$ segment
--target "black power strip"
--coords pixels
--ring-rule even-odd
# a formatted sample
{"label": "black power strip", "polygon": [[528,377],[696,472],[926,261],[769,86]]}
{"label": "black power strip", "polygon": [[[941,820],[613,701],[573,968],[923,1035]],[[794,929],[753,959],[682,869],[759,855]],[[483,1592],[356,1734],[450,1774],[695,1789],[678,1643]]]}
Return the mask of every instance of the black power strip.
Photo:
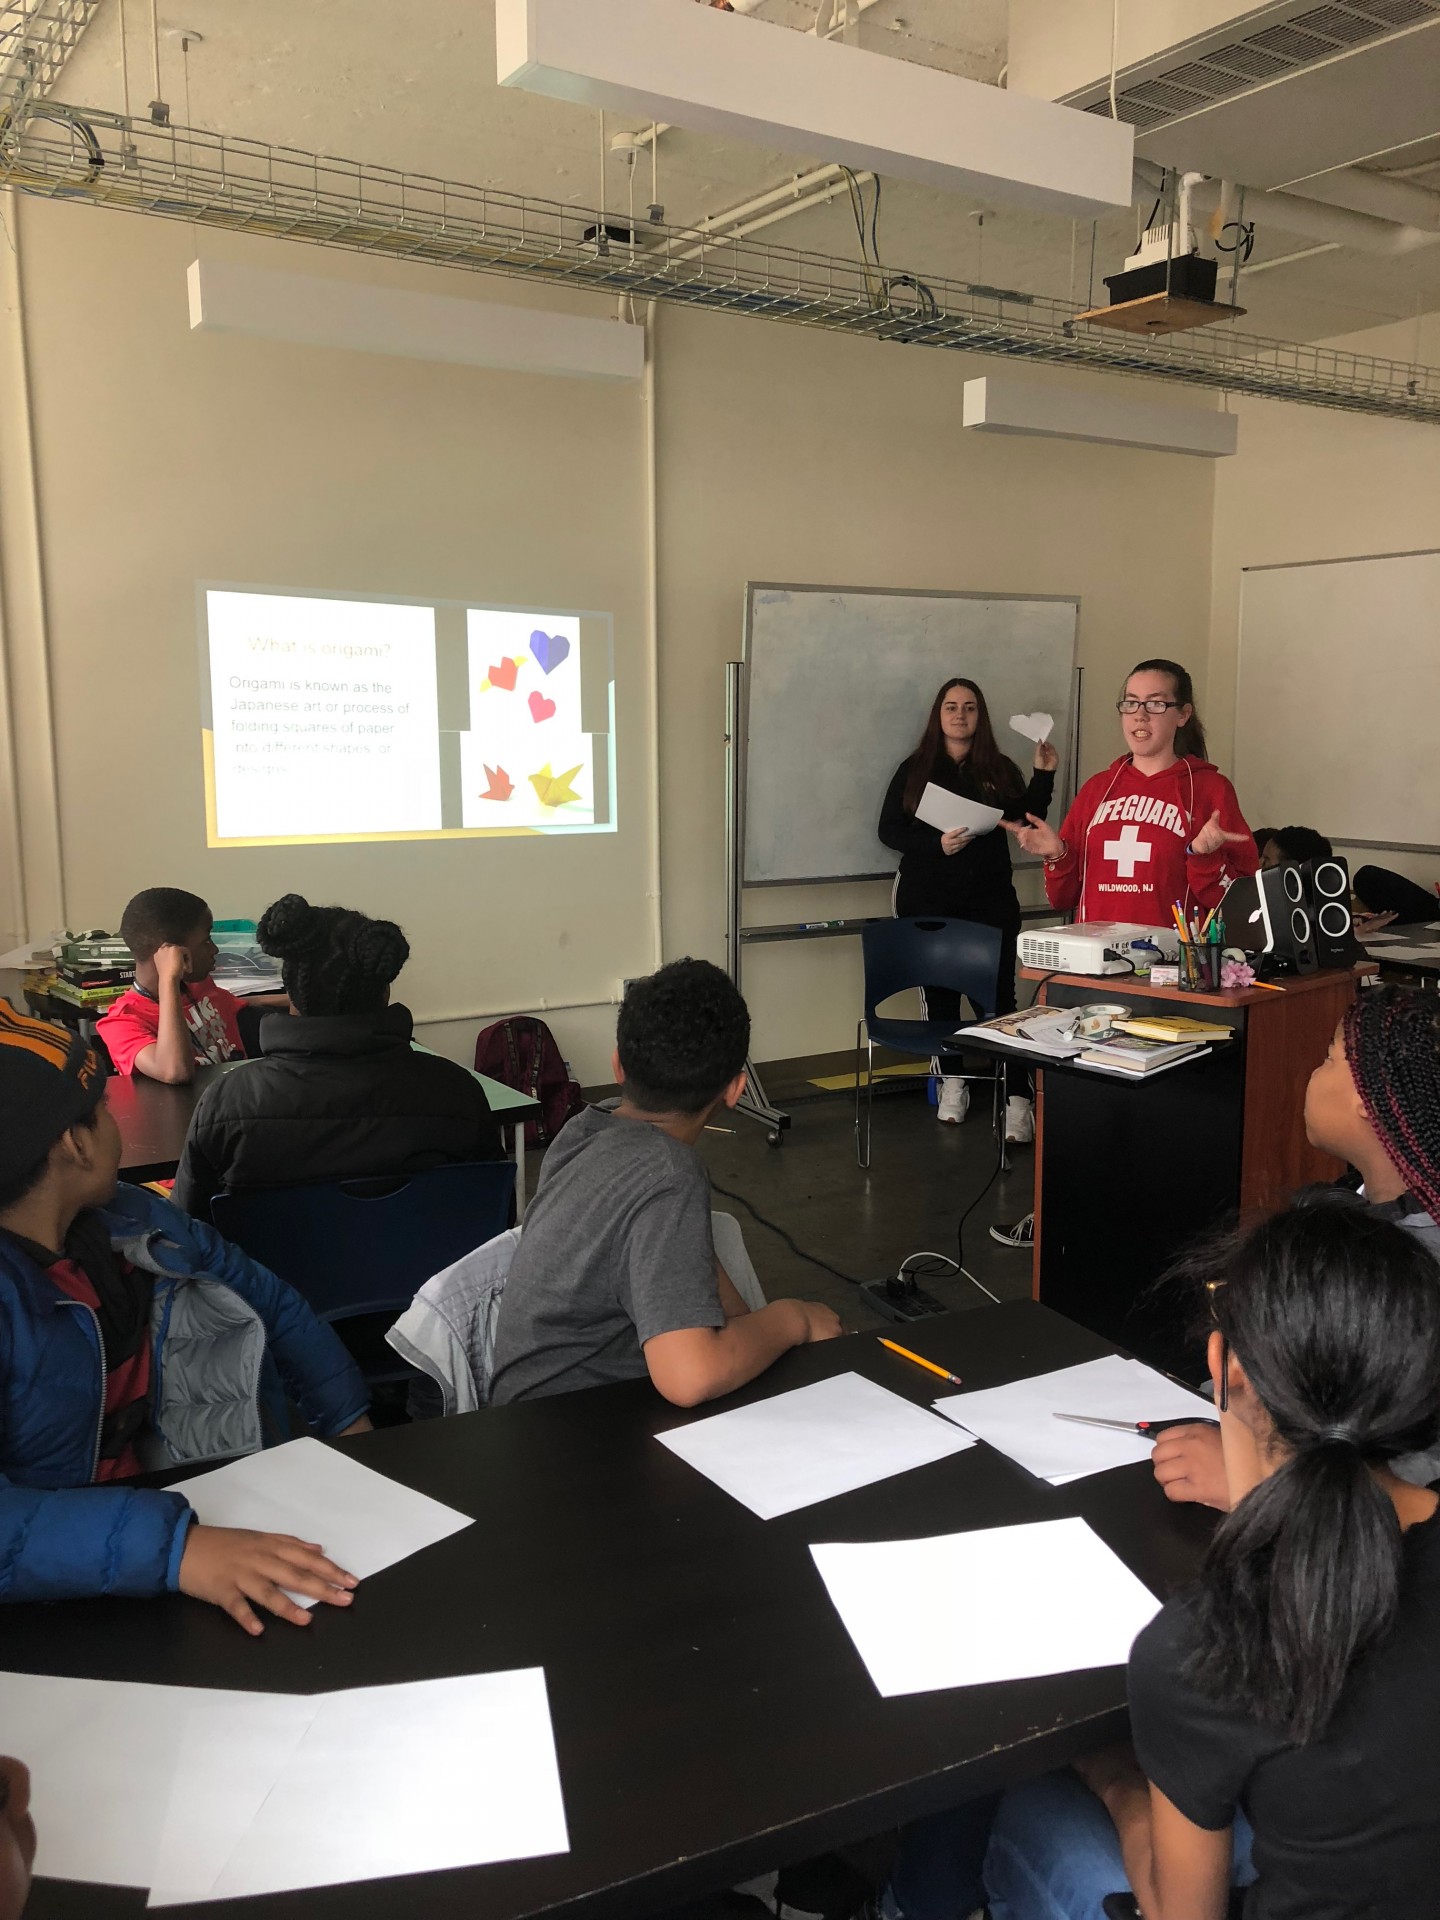
{"label": "black power strip", "polygon": [[943,1313],[949,1310],[931,1294],[920,1288],[913,1276],[903,1275],[863,1283],[860,1290],[875,1310],[886,1319],[901,1323]]}

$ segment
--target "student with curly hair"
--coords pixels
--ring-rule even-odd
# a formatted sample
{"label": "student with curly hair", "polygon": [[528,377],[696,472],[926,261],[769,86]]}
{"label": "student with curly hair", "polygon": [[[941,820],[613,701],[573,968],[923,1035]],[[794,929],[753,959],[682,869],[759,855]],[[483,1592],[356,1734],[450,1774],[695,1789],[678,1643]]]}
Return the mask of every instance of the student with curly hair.
{"label": "student with curly hair", "polygon": [[710,1179],[696,1149],[711,1114],[738,1101],[744,1088],[750,1026],[746,1003],[729,977],[711,963],[687,957],[629,985],[620,1011],[613,1069],[621,1096],[575,1115],[549,1148],[501,1300],[496,1328],[492,1402],[499,1404],[648,1376],[662,1395],[676,1405],[693,1406],[747,1383],[792,1347],[839,1334],[839,1318],[824,1305],[784,1298],[750,1312],[717,1260],[712,1233]]}
{"label": "student with curly hair", "polygon": [[[1306,1092],[1305,1123],[1311,1143],[1354,1167],[1363,1181],[1357,1195],[1346,1189],[1317,1189],[1303,1198],[1345,1206],[1364,1205],[1403,1228],[1440,1261],[1440,1004],[1433,995],[1406,988],[1378,987],[1360,993],[1339,1024],[1325,1060],[1312,1074]],[[1213,1427],[1179,1427],[1164,1433],[1153,1455],[1156,1476],[1171,1500],[1226,1508],[1229,1498],[1219,1440]],[[1403,1473],[1419,1481],[1440,1477],[1440,1453],[1401,1464]]]}
{"label": "student with curly hair", "polygon": [[196,1106],[174,1188],[175,1203],[208,1220],[211,1198],[222,1189],[270,1187],[367,1176],[412,1174],[440,1165],[501,1158],[504,1146],[480,1084],[462,1065],[412,1048],[413,1019],[406,1007],[389,1002],[390,987],[410,954],[399,926],[342,907],[318,907],[291,893],[268,907],[257,927],[257,944],[279,962],[294,1015],[270,1014],[260,1024],[261,1057],[207,1085]]}

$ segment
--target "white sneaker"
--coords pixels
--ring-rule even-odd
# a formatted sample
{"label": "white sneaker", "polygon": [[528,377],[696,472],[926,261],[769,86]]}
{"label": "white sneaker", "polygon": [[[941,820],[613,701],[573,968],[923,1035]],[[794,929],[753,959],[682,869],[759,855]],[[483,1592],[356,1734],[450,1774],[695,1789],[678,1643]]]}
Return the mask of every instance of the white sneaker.
{"label": "white sneaker", "polygon": [[940,1122],[957,1125],[963,1122],[968,1112],[970,1101],[969,1084],[960,1076],[944,1076],[941,1080],[937,1111],[937,1118]]}
{"label": "white sneaker", "polygon": [[1034,1142],[1035,1130],[1033,1103],[1027,1098],[1012,1096],[1007,1099],[1005,1122],[1005,1139],[1007,1144],[1028,1144]]}

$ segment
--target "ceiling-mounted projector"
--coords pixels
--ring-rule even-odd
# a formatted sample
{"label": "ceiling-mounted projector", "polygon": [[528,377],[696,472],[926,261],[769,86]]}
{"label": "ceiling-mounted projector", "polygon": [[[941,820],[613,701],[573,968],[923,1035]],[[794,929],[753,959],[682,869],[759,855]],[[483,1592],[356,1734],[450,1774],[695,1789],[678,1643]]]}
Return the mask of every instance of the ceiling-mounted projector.
{"label": "ceiling-mounted projector", "polygon": [[496,0],[497,80],[552,97],[712,133],[1068,217],[1089,219],[1131,204],[1133,129],[1126,124],[785,28],[740,13],[656,0]]}

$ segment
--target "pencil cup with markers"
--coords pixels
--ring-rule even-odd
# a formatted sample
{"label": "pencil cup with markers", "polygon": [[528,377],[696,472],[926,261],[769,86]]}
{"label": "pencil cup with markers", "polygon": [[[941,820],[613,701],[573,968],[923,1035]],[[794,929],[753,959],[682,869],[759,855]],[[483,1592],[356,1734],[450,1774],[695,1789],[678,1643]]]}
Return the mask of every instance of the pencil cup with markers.
{"label": "pencil cup with markers", "polygon": [[1172,912],[1179,938],[1178,964],[1179,970],[1178,986],[1182,992],[1216,992],[1220,987],[1224,937],[1224,927],[1213,908],[1206,916],[1195,912],[1187,918],[1180,901],[1173,903]]}
{"label": "pencil cup with markers", "polygon": [[1179,987],[1181,991],[1196,992],[1215,992],[1220,988],[1221,959],[1222,950],[1218,945],[1200,944],[1190,940],[1182,940],[1179,949]]}

